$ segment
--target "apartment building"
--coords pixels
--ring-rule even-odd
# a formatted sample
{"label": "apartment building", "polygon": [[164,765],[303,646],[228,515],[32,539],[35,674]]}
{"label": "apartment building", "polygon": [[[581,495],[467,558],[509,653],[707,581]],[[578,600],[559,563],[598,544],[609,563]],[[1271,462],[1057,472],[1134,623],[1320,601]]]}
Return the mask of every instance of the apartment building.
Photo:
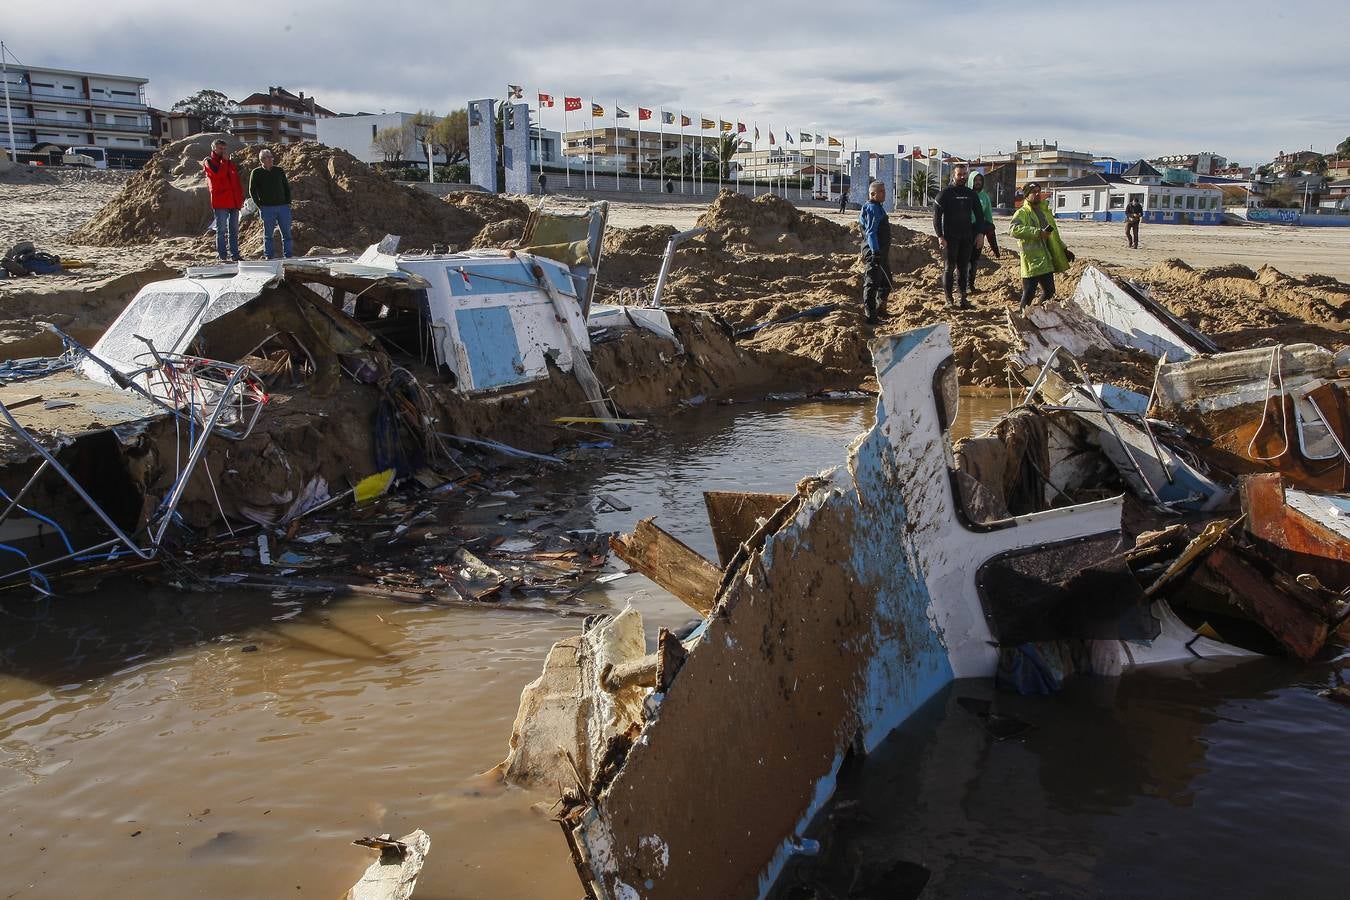
{"label": "apartment building", "polygon": [[1032,180],[1039,182],[1044,190],[1048,191],[1059,185],[1101,171],[1094,165],[1097,158],[1094,154],[1060,148],[1058,142],[1028,142],[1018,141],[1016,153],[1017,163],[1017,184],[1023,185]]}
{"label": "apartment building", "polygon": [[795,147],[791,145],[773,147],[765,149],[749,149],[749,143],[742,143],[743,148],[733,156],[732,163],[743,179],[770,181],[779,178],[795,178],[807,175],[834,175],[842,170],[842,150],[811,146]]}
{"label": "apartment building", "polygon": [[1215,153],[1207,151],[1197,153],[1177,154],[1159,157],[1152,161],[1155,166],[1165,169],[1183,169],[1198,175],[1213,175],[1219,170],[1227,168],[1229,163],[1227,158]]}
{"label": "apartment building", "polygon": [[[643,129],[640,134],[635,128],[623,127],[597,128],[567,131],[562,135],[563,157],[569,165],[578,160],[589,162],[593,159],[596,167],[633,173],[637,173],[640,159],[647,166],[664,157],[676,157],[680,155],[679,134],[670,132],[662,134],[653,126],[651,130]],[[703,142],[711,160],[714,151],[715,140],[710,134]],[[686,151],[698,142],[691,134],[684,137]]]}
{"label": "apartment building", "polygon": [[333,112],[317,104],[314,97],[306,97],[303,91],[295,94],[280,86],[269,87],[266,93],[257,92],[240,101],[230,112],[231,133],[244,144],[273,143],[291,143],[317,140],[317,121],[336,116]]}
{"label": "apartment building", "polygon": [[159,135],[154,131],[145,94],[146,78],[51,68],[11,66],[3,76],[8,85],[9,107],[0,102],[0,144],[9,146],[11,125],[16,152],[21,154],[45,147],[97,146],[107,148],[111,165],[144,162],[159,143]]}

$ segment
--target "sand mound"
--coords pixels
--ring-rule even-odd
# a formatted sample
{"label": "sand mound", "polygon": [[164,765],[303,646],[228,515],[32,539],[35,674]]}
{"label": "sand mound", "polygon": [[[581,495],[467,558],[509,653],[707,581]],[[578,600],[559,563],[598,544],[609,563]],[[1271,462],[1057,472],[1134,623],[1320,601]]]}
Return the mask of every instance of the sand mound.
{"label": "sand mound", "polygon": [[775,194],[767,194],[752,198],[732,190],[722,190],[696,222],[708,229],[720,244],[743,244],[763,250],[783,252],[838,253],[855,252],[858,246],[856,234],[848,228],[809,213],[804,213],[787,200]]}
{"label": "sand mound", "polygon": [[529,215],[531,209],[526,202],[506,195],[501,195],[478,191],[464,191],[447,194],[443,201],[474,214],[486,223],[515,219],[525,220]]}
{"label": "sand mound", "polygon": [[0,184],[34,184],[38,185],[47,184],[55,184],[59,181],[55,174],[42,167],[19,164],[10,164],[6,161],[1,161],[0,166]]}
{"label": "sand mound", "polygon": [[[435,242],[462,248],[485,224],[484,218],[452,203],[445,203],[424,192],[394,182],[344,151],[312,142],[271,146],[279,165],[285,169],[292,189],[295,250],[299,255],[315,245],[359,249],[389,234],[401,235],[403,249],[429,249]],[[73,236],[77,242],[101,246],[129,246],[172,237],[203,236],[211,220],[208,189],[200,168],[216,135],[204,133],[162,147],[142,170],[129,179],[122,191]],[[262,145],[240,146],[230,137],[234,158],[244,178],[257,165]],[[262,232],[252,220],[241,223],[241,250],[248,256],[261,255]],[[203,250],[214,248],[213,237],[202,240]]]}
{"label": "sand mound", "polygon": [[471,249],[503,249],[509,246],[517,246],[524,233],[525,219],[512,218],[489,222],[477,233],[470,243]]}

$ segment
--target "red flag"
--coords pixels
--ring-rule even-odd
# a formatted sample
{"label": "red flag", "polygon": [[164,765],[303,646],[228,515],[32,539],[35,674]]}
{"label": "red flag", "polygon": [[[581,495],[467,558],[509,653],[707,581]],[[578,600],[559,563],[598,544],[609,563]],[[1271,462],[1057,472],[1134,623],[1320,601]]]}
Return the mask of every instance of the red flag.
{"label": "red flag", "polygon": [[737,133],[745,133],[747,129],[743,123],[737,122]]}
{"label": "red flag", "polygon": [[772,131],[769,131],[768,138],[769,144],[772,145],[776,143],[775,137]]}
{"label": "red flag", "polygon": [[554,101],[551,95],[552,94],[540,93],[538,95],[538,103],[541,108],[552,108],[554,105]]}
{"label": "red flag", "polygon": [[692,120],[687,116],[681,115],[681,126],[686,127],[690,125]]}
{"label": "red flag", "polygon": [[638,110],[638,119],[642,121],[651,119],[652,115],[652,110],[639,107]]}
{"label": "red flag", "polygon": [[582,99],[579,97],[564,97],[564,105],[565,111],[576,111],[582,109]]}

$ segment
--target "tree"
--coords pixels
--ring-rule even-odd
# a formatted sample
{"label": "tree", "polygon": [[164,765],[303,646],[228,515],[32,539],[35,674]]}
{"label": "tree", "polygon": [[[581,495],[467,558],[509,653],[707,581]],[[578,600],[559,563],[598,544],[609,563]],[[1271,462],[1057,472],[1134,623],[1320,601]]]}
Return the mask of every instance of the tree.
{"label": "tree", "polygon": [[389,127],[378,131],[372,141],[372,148],[381,155],[386,163],[398,162],[402,159],[408,136],[407,128],[402,127]]}
{"label": "tree", "polygon": [[178,101],[171,108],[171,112],[181,112],[200,117],[207,131],[226,131],[230,124],[229,112],[235,104],[224,94],[212,89],[202,89],[188,97]]}
{"label": "tree", "polygon": [[740,146],[740,140],[739,135],[732,133],[724,133],[718,138],[714,147],[714,153],[721,170],[721,178],[726,179],[731,177],[731,163]]}
{"label": "tree", "polygon": [[464,162],[469,157],[468,124],[467,109],[457,109],[434,123],[428,136],[437,152],[444,154],[447,166]]}
{"label": "tree", "polygon": [[1350,155],[1350,137],[1347,137],[1337,145],[1336,150],[1337,154],[1344,155]]}
{"label": "tree", "polygon": [[1325,157],[1320,154],[1310,158],[1304,169],[1307,174],[1324,175],[1329,167]]}
{"label": "tree", "polygon": [[928,173],[924,171],[914,171],[911,179],[914,193],[918,197],[921,204],[926,204],[928,201],[928,194],[930,189]]}

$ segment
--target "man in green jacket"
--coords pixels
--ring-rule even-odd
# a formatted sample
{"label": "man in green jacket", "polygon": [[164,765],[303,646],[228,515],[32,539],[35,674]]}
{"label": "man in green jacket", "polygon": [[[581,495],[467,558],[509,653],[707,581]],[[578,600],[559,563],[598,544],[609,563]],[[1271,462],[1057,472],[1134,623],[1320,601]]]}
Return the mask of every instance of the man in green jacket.
{"label": "man in green jacket", "polygon": [[291,214],[291,194],[287,177],[283,169],[275,165],[273,151],[264,148],[259,155],[260,165],[251,171],[249,183],[249,196],[258,207],[264,230],[265,253],[268,259],[276,259],[273,231],[280,228],[282,240],[282,256],[289,259],[292,255]]}
{"label": "man in green jacket", "polygon": [[1029,181],[1023,189],[1023,203],[1013,216],[1010,234],[1021,243],[1021,275],[1023,283],[1019,312],[1024,313],[1039,286],[1043,294],[1043,303],[1054,297],[1054,273],[1068,271],[1073,255],[1063,243],[1053,214],[1048,207],[1038,183]]}
{"label": "man in green jacket", "polygon": [[976,236],[969,265],[967,283],[970,294],[977,291],[975,277],[983,244],[987,242],[991,251],[991,258],[996,259],[1000,256],[992,215],[992,205],[985,188],[984,176],[982,172],[976,171],[969,174],[968,185],[976,194],[980,202],[984,217],[985,231],[981,234]]}

